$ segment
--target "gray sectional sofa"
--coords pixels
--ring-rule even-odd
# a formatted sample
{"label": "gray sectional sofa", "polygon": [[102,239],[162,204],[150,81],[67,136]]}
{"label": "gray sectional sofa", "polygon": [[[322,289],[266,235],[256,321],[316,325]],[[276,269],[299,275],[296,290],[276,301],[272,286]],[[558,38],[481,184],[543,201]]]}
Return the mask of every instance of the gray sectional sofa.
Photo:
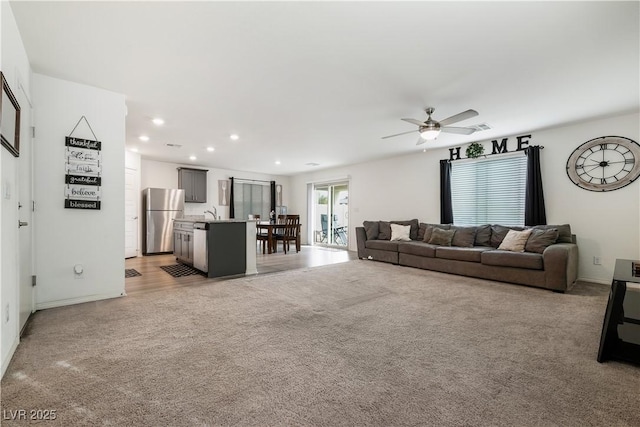
{"label": "gray sectional sofa", "polygon": [[[365,221],[362,227],[356,227],[358,258],[367,259],[448,273],[532,286],[562,292],[570,289],[576,281],[578,266],[578,249],[575,238],[569,225],[548,225],[524,228],[488,224],[475,227],[458,227],[447,224],[432,224],[420,223],[416,219],[408,221]],[[529,237],[524,237],[526,243],[524,252],[499,249],[509,230],[521,231],[531,228]],[[391,224],[403,225],[406,232],[410,225],[409,239],[397,241],[392,240]],[[443,235],[452,240],[448,243],[434,244]],[[511,239],[516,233],[512,233],[507,240]]]}

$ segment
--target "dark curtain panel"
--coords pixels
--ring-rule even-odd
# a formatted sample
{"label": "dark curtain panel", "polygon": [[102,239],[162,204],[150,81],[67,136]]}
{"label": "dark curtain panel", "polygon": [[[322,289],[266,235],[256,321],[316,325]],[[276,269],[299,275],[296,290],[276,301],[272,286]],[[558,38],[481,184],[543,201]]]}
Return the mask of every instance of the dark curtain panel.
{"label": "dark curtain panel", "polygon": [[452,224],[453,222],[452,200],[451,193],[451,164],[449,160],[440,160],[440,203],[441,213],[440,224]]}
{"label": "dark curtain panel", "polygon": [[230,218],[233,219],[235,218],[234,197],[234,179],[232,176],[230,179],[230,199],[229,203],[230,209]]}
{"label": "dark curtain panel", "polygon": [[525,210],[525,226],[546,225],[546,214],[540,165],[540,146],[529,146],[526,151],[527,159],[527,174],[526,187]]}
{"label": "dark curtain panel", "polygon": [[270,181],[271,201],[271,206],[270,210],[275,212],[276,208],[276,182],[274,181]]}

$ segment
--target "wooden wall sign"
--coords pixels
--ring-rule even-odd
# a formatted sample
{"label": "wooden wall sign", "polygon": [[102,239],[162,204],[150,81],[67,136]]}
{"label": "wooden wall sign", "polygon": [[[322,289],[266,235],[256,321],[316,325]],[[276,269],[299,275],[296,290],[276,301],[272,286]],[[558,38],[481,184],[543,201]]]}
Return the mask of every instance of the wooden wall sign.
{"label": "wooden wall sign", "polygon": [[[102,183],[101,174],[102,169],[101,148],[101,141],[85,139],[68,136],[65,139],[65,155],[66,159],[65,168],[65,208],[75,209],[101,210],[101,187]],[[72,131],[73,132],[83,118],[91,130],[91,126],[83,115]]]}
{"label": "wooden wall sign", "polygon": [[[508,138],[503,138],[499,143],[498,140],[492,140],[492,150],[491,155],[506,153],[510,152],[507,147]],[[527,149],[531,139],[533,135],[529,135],[516,136],[516,149],[511,151],[523,151]],[[449,160],[451,161],[458,160],[462,159],[461,154],[461,147],[456,147],[452,148],[449,148],[449,153],[450,155]]]}

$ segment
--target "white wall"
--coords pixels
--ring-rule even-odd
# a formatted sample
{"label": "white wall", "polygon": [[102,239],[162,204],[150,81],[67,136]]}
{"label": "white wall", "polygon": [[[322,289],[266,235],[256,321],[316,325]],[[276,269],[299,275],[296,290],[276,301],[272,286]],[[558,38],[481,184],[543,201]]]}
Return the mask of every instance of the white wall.
{"label": "white wall", "polygon": [[[283,188],[282,196],[283,205],[287,206],[290,200],[291,188],[289,177],[231,170],[192,165],[171,163],[142,159],[142,168],[141,190],[151,187],[156,188],[178,188],[178,167],[183,167],[208,170],[207,177],[207,203],[185,203],[185,215],[203,215],[205,210],[211,210],[212,205],[216,207],[219,216],[225,219],[229,218],[229,207],[219,205],[218,194],[218,180],[227,180],[231,177],[267,181],[275,180],[277,184],[282,184]],[[289,208],[290,213],[296,212]]]}
{"label": "white wall", "polygon": [[[1,288],[0,297],[0,322],[1,326],[0,353],[3,375],[19,341],[20,281],[29,277],[21,277],[20,268],[20,249],[25,249],[28,253],[30,246],[31,230],[23,228],[20,235],[17,227],[18,219],[25,220],[31,223],[29,209],[30,201],[20,198],[21,194],[29,200],[31,183],[28,173],[24,174],[24,165],[30,165],[31,159],[29,129],[31,115],[28,100],[30,96],[30,66],[9,2],[2,1],[0,6],[1,38],[0,68],[4,74],[8,84],[21,107],[21,131],[20,158],[13,157],[5,148],[0,147],[0,214],[1,218],[0,273]],[[23,254],[26,275],[30,274],[30,259],[26,259]],[[18,208],[19,201],[25,206],[19,213]],[[20,238],[25,239],[27,244],[21,244]],[[22,302],[28,304],[30,300]]]}
{"label": "white wall", "polygon": [[[124,189],[125,99],[123,95],[34,73],[32,77],[33,100],[36,107],[35,174],[36,221],[40,225],[36,234],[36,251],[38,284],[36,288],[36,308],[40,309],[124,295]],[[102,143],[102,210],[64,209],[65,139],[82,116],[86,117],[97,137]],[[95,139],[86,125],[82,122],[72,135],[80,138]],[[83,278],[75,278],[73,267],[77,264],[84,265]]]}
{"label": "white wall", "polygon": [[[640,141],[640,114],[633,113],[561,127],[523,133],[532,135],[530,145],[542,145],[541,162],[548,224],[569,223],[577,236],[580,254],[579,279],[610,283],[616,258],[640,259],[640,180],[614,192],[597,193],[580,189],[569,180],[566,173],[566,162],[573,150],[586,141],[600,136],[613,135],[623,136]],[[301,175],[292,178],[291,208],[307,217],[308,183],[349,177],[349,207],[350,211],[349,250],[356,250],[354,228],[361,225],[364,220],[399,220],[417,218],[423,222],[440,222],[439,193],[439,160],[449,158],[449,149],[437,149],[404,156]],[[509,139],[509,151],[515,150],[515,135],[506,135]],[[484,144],[486,153],[491,151],[491,141],[479,141]],[[602,265],[593,265],[593,256],[602,257]],[[303,228],[303,238],[307,238],[307,231]]]}
{"label": "white wall", "polygon": [[[140,154],[129,151],[125,151],[125,168],[135,170],[136,172],[136,187],[139,191],[141,188],[141,158]],[[136,252],[138,256],[142,254],[142,206],[141,199],[139,196],[137,199],[137,221],[138,233]]]}

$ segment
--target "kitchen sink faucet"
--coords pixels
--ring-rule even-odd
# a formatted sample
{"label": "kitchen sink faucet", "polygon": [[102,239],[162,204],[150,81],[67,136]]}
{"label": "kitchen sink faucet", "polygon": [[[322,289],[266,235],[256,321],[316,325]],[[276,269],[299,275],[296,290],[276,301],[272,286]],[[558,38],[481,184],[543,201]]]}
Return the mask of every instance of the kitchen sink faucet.
{"label": "kitchen sink faucet", "polygon": [[214,206],[212,207],[213,211],[207,210],[204,212],[206,216],[206,213],[210,213],[213,217],[214,220],[218,220],[217,211],[216,207]]}

